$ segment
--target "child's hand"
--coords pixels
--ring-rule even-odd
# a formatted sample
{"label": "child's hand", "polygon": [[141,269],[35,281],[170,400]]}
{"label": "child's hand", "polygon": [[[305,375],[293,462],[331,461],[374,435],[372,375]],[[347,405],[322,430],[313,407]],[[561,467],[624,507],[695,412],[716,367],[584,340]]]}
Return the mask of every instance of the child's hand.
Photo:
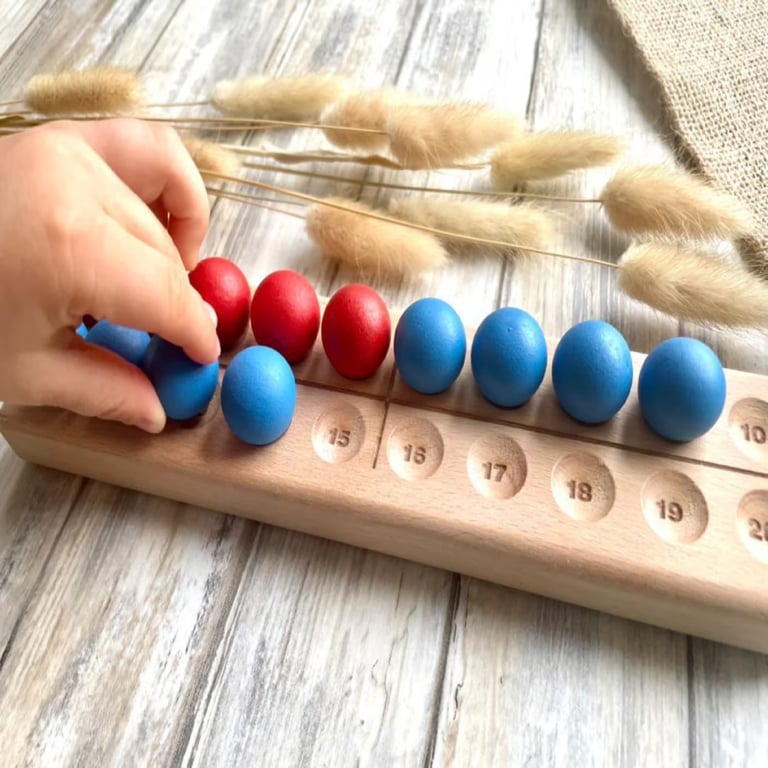
{"label": "child's hand", "polygon": [[219,342],[207,306],[190,284],[186,273],[196,265],[209,220],[209,206],[204,184],[188,152],[174,131],[156,124],[129,120],[53,123],[0,139],[0,401],[19,404],[59,406],[85,415],[117,420],[157,432],[165,425],[165,414],[155,391],[143,372],[99,346],[86,344],[75,332],[85,314],[159,335],[182,348],[197,362],[210,363],[219,356]]}

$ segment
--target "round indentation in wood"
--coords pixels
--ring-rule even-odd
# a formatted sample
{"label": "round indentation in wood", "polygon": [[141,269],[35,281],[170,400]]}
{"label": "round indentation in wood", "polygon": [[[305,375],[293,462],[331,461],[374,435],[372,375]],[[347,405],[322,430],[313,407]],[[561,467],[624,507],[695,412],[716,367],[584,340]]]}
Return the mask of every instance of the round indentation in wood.
{"label": "round indentation in wood", "polygon": [[527,475],[527,464],[524,452],[515,441],[507,436],[499,434],[490,434],[477,439],[470,448],[467,460],[467,467],[470,480],[477,491],[484,496],[494,499],[508,499],[515,495],[523,488]]}
{"label": "round indentation in wood", "polygon": [[433,474],[442,463],[444,452],[444,443],[439,431],[430,421],[420,418],[415,418],[398,425],[391,433],[387,442],[387,458],[392,469],[401,477],[407,480],[425,479]]}
{"label": "round indentation in wood", "polygon": [[737,401],[731,409],[728,418],[728,429],[732,440],[743,454],[754,461],[768,465],[768,402],[755,398],[747,398]]}
{"label": "round indentation in wood", "polygon": [[588,521],[596,521],[606,516],[613,506],[615,499],[615,485],[611,472],[601,459],[594,455],[586,452],[578,452],[563,456],[558,460],[553,469],[551,479],[553,495],[558,505],[563,512],[574,519]]}
{"label": "round indentation in wood", "polygon": [[312,440],[314,449],[320,458],[329,463],[341,463],[349,460],[358,453],[363,444],[365,436],[365,421],[359,410],[353,405],[349,403],[341,403],[322,412],[315,420],[312,431]]}
{"label": "round indentation in wood", "polygon": [[768,564],[768,490],[754,490],[743,496],[739,504],[737,514],[737,524],[740,536],[748,551],[761,561]]}
{"label": "round indentation in wood", "polygon": [[700,537],[708,524],[708,510],[706,500],[697,486],[688,476],[676,471],[666,470],[655,473],[647,480],[641,492],[641,501],[643,512],[650,527],[664,540],[673,543],[691,543]]}

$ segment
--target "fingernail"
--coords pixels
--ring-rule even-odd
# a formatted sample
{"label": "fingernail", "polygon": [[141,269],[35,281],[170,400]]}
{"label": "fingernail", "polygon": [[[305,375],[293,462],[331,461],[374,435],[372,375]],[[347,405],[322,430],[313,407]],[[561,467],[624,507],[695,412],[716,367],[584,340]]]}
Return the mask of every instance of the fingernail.
{"label": "fingernail", "polygon": [[142,419],[137,426],[144,431],[153,434],[158,434],[163,431],[165,424],[164,418],[159,421],[151,419]]}
{"label": "fingernail", "polygon": [[211,319],[215,327],[217,327],[218,320],[216,311],[214,309],[209,303],[203,301],[203,304]]}

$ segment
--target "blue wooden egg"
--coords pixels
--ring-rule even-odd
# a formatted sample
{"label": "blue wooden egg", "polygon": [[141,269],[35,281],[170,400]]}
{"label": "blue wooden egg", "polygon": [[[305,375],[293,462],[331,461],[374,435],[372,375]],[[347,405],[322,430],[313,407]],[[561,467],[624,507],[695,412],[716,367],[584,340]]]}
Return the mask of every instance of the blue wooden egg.
{"label": "blue wooden egg", "polygon": [[128,361],[138,366],[142,365],[146,351],[150,342],[150,335],[144,331],[134,329],[114,324],[106,320],[100,320],[87,332],[85,338],[87,342],[109,349]]}
{"label": "blue wooden egg", "polygon": [[200,364],[190,359],[180,347],[174,345],[155,335],[151,340],[146,353],[143,367],[154,387],[168,417],[177,420],[186,420],[194,418],[204,412],[214,395],[218,384],[219,364],[218,360],[206,365]]}
{"label": "blue wooden egg", "polygon": [[398,371],[408,386],[422,394],[436,394],[447,390],[457,378],[463,366],[466,355],[466,334],[460,317],[448,303],[438,298],[423,298],[410,305],[402,315],[397,325],[394,338],[394,354]]}
{"label": "blue wooden egg", "polygon": [[653,349],[646,359],[640,371],[638,383],[638,395],[641,412],[647,424],[659,435],[673,442],[685,442],[698,438],[712,428],[722,413],[726,396],[726,378],[720,361],[711,348],[699,340],[687,337],[676,337],[663,342]]}
{"label": "blue wooden egg", "polygon": [[598,320],[588,320],[574,326],[563,335],[554,352],[552,364],[552,378],[555,394],[563,410],[576,420],[588,424],[596,424],[608,421],[618,412],[627,400],[632,387],[633,367],[629,346],[620,332],[611,324]]}
{"label": "blue wooden egg", "polygon": [[297,389],[293,371],[284,357],[270,346],[252,346],[240,351],[229,364],[222,379],[221,404],[224,418],[232,432],[242,441],[252,445],[266,445],[275,441],[286,432],[292,421],[296,405]]}
{"label": "blue wooden egg", "polygon": [[486,317],[478,328],[472,344],[471,357],[472,371],[477,384],[484,397],[499,407],[518,407],[527,402],[541,385],[546,370],[547,358],[546,340],[539,324],[530,314],[518,308],[506,307],[495,311]]}
{"label": "blue wooden egg", "polygon": [[81,322],[79,326],[77,327],[76,332],[81,338],[85,339],[88,334],[88,329],[84,322]]}

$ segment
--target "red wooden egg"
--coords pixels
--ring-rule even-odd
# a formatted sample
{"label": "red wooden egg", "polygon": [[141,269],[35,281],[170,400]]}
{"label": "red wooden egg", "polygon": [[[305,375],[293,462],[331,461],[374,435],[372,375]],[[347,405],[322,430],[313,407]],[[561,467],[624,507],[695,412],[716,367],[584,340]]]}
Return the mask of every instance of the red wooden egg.
{"label": "red wooden egg", "polygon": [[223,351],[231,349],[239,340],[247,326],[250,300],[251,296],[250,286],[244,274],[237,265],[227,259],[219,257],[211,257],[200,261],[196,267],[189,273],[189,281],[206,302],[212,306],[218,316],[217,333]]}
{"label": "red wooden egg", "polygon": [[310,282],[300,273],[290,270],[279,270],[268,275],[254,291],[250,312],[253,335],[258,344],[276,349],[290,364],[299,363],[307,357],[316,340],[320,324],[320,306],[315,290]]}
{"label": "red wooden egg", "polygon": [[374,374],[385,358],[389,347],[391,335],[391,320],[385,303],[373,289],[361,284],[351,284],[337,291],[330,300],[323,315],[321,335],[324,348],[329,360],[338,373],[349,379],[364,379]]}

